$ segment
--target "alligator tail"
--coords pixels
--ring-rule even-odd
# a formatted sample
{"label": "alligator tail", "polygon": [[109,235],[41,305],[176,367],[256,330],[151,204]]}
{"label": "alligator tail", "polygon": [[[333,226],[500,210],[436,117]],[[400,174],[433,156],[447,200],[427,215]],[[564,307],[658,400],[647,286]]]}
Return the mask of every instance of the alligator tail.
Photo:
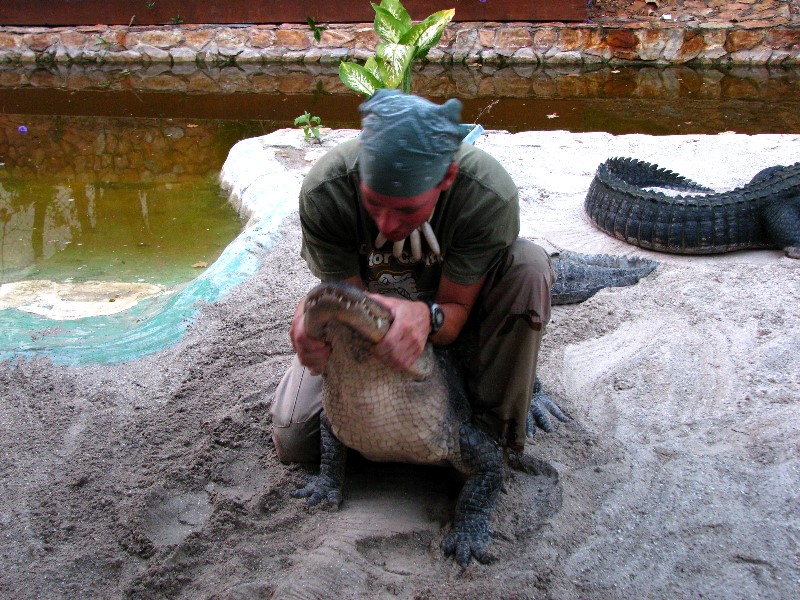
{"label": "alligator tail", "polygon": [[[612,158],[600,165],[587,194],[584,207],[589,218],[598,228],[618,239],[646,249],[679,254],[712,254],[751,248],[763,248],[772,246],[765,231],[764,206],[774,198],[778,188],[767,181],[775,175],[768,174],[757,185],[753,184],[724,193],[712,193],[705,187],[681,176],[652,164],[628,158]],[[660,187],[701,194],[670,197],[663,193],[646,189],[646,187]]]}
{"label": "alligator tail", "polygon": [[635,257],[631,258],[605,255],[585,255],[572,252],[561,252],[550,256],[557,278],[551,289],[551,304],[556,305],[572,304],[583,302],[602,289],[608,287],[619,287],[632,285],[651,273],[658,265],[658,261]]}

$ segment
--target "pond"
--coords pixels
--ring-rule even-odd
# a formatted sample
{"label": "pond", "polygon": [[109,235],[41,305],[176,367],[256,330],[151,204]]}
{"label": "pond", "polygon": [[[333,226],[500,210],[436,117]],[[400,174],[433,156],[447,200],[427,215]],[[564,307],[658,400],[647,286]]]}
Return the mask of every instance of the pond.
{"label": "pond", "polygon": [[220,192],[216,179],[221,161],[240,134],[224,123],[198,125],[182,120],[171,120],[23,114],[1,114],[0,125],[0,283],[28,279],[84,281],[89,280],[143,282],[171,286],[193,279],[201,265],[213,262],[241,229],[241,221]]}

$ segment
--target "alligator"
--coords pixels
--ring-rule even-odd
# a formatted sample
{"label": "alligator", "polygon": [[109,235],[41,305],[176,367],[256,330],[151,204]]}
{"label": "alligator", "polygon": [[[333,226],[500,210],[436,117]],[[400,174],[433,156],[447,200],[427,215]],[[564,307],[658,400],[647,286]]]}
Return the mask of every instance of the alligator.
{"label": "alligator", "polygon": [[[646,249],[679,254],[716,254],[746,249],[781,248],[789,258],[800,258],[800,162],[787,166],[774,166],[761,171],[747,184],[730,191],[717,193],[702,185],[657,165],[630,158],[617,157],[608,159],[600,165],[587,193],[584,207],[589,218],[598,228],[618,239]],[[671,196],[645,188],[662,188],[691,193],[687,195]]]}
{"label": "alligator", "polygon": [[[323,370],[323,412],[321,416],[321,459],[319,475],[312,476],[306,486],[291,493],[294,498],[305,498],[311,507],[323,501],[337,507],[341,504],[347,448],[355,449],[369,460],[451,466],[468,476],[457,501],[453,525],[442,543],[442,550],[465,568],[473,556],[482,563],[492,560],[486,548],[489,538],[488,522],[504,480],[503,451],[491,437],[472,423],[470,405],[459,369],[446,351],[427,344],[423,354],[407,372],[397,372],[372,355],[371,346],[383,337],[392,323],[391,313],[359,290],[345,284],[328,282],[319,285],[306,294],[304,324],[310,336],[327,341],[333,351]],[[644,259],[585,256],[567,252],[551,256],[559,280],[552,290],[554,305],[582,302],[604,287],[631,285],[656,268],[657,262]],[[528,426],[530,434],[533,420],[545,431],[552,431],[547,412],[563,422],[569,420],[542,391],[537,379]]]}

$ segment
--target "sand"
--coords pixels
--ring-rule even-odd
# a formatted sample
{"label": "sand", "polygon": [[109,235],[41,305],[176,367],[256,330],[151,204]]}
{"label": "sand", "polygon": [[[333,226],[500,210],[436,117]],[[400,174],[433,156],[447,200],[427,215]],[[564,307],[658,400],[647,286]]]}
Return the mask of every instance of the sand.
{"label": "sand", "polygon": [[[587,223],[580,206],[597,164],[618,154],[655,162],[722,191],[744,183],[763,167],[800,161],[800,136],[618,136],[595,134],[492,132],[478,142],[509,169],[522,191],[523,234],[555,249],[648,256],[662,261],[657,271],[634,287],[605,290],[583,304],[555,309],[539,363],[544,385],[573,420],[550,434],[541,434],[509,468],[506,487],[492,521],[494,563],[461,569],[439,552],[461,482],[447,469],[352,462],[341,510],[309,509],[289,496],[311,470],[277,463],[270,437],[269,407],[274,390],[292,355],[286,328],[297,301],[314,282],[300,259],[297,214],[285,219],[274,247],[261,250],[261,270],[219,302],[205,307],[178,344],[150,357],[114,366],[64,367],[40,358],[0,363],[0,598],[665,598],[794,598],[800,590],[800,263],[770,249],[700,258],[650,253],[611,239]],[[261,144],[274,144],[291,186],[308,166],[300,132],[284,133]],[[331,131],[327,144],[351,134]]]}

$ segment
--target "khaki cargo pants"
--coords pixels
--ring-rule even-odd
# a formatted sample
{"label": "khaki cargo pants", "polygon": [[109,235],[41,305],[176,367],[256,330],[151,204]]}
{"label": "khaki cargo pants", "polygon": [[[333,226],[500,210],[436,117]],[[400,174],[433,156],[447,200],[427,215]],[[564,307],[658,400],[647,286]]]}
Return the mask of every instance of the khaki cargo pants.
{"label": "khaki cargo pants", "polygon": [[[536,376],[536,366],[541,340],[550,317],[550,289],[555,277],[549,257],[544,249],[527,240],[518,239],[488,275],[469,320],[458,340],[453,345],[456,353],[463,352],[469,362],[467,385],[476,422],[502,444],[519,450],[523,447],[526,437],[525,427]],[[271,410],[273,425],[273,438],[279,459],[283,462],[306,462],[319,460],[319,415],[322,409],[322,377],[313,375],[295,358],[277,388]]]}

